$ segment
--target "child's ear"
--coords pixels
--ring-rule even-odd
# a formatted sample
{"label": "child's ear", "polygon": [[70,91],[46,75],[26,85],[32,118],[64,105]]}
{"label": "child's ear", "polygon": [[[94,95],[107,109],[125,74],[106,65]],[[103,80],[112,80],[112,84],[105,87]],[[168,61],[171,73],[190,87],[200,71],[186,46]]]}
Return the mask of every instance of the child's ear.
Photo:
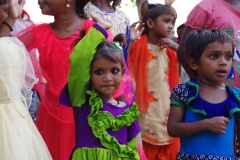
{"label": "child's ear", "polygon": [[192,70],[197,70],[199,66],[199,65],[193,57],[189,57],[187,60],[187,61],[189,65]]}
{"label": "child's ear", "polygon": [[153,28],[155,23],[152,19],[148,18],[146,22],[146,23],[148,27],[149,28]]}

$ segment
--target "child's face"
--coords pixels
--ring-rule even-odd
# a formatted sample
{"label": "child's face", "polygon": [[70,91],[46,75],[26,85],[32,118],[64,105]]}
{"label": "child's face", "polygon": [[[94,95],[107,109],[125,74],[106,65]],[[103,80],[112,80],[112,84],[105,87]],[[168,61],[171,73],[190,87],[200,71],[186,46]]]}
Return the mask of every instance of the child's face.
{"label": "child's face", "polygon": [[68,1],[64,0],[38,0],[38,3],[41,10],[42,14],[47,15],[57,15],[60,13],[58,12],[62,12],[65,11],[67,7],[66,6],[66,2]]}
{"label": "child's face", "polygon": [[161,37],[162,38],[170,37],[170,36],[172,33],[172,31],[174,27],[174,16],[173,16],[170,14],[163,14],[159,16],[158,16],[156,20],[156,22],[154,22],[153,29],[152,27],[154,33]]}
{"label": "child's face", "polygon": [[91,82],[94,89],[97,91],[101,98],[106,99],[112,96],[112,94],[119,86],[123,75],[123,71],[122,66],[120,63],[115,63],[107,60],[103,58],[101,58],[92,62],[90,74],[91,78]]}
{"label": "child's face", "polygon": [[199,77],[205,81],[210,82],[217,83],[215,82],[221,83],[225,80],[229,73],[231,69],[232,63],[233,54],[232,51],[232,44],[227,42],[223,43],[215,41],[215,42],[208,44],[208,45],[204,51],[200,58],[200,64],[195,64],[197,65],[195,69],[196,70]]}
{"label": "child's face", "polygon": [[6,4],[2,5],[0,5],[0,23],[1,21],[0,25],[1,25],[3,21],[7,18],[8,14],[8,5]]}

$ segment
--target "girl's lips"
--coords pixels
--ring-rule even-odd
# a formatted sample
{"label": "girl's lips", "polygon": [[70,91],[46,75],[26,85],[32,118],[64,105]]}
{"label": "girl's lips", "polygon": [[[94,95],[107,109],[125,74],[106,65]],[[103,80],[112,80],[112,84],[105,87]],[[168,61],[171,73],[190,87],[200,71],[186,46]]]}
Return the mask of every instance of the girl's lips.
{"label": "girl's lips", "polygon": [[216,72],[218,76],[226,76],[227,72],[224,70],[219,70]]}

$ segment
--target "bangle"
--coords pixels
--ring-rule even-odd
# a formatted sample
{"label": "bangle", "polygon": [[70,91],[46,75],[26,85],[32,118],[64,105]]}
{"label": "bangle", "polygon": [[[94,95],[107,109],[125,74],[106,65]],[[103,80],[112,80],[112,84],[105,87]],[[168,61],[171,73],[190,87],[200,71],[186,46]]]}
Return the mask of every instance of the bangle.
{"label": "bangle", "polygon": [[3,21],[2,24],[4,24],[8,26],[11,31],[13,31],[12,27],[5,21]]}

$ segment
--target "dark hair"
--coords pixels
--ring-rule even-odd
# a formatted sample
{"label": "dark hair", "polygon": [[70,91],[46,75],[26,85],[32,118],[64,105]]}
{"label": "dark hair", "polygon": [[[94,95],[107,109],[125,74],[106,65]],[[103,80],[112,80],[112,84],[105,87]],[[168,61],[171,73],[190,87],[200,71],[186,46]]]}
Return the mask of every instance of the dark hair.
{"label": "dark hair", "polygon": [[185,28],[185,23],[182,24],[176,28],[178,29],[176,30],[183,29]]}
{"label": "dark hair", "polygon": [[[157,18],[157,17],[164,14],[169,14],[173,16],[174,16],[174,21],[176,20],[177,16],[177,14],[174,8],[170,6],[166,5],[158,4],[149,4],[147,0],[145,0],[140,4],[139,11],[139,15],[142,22],[146,22],[147,19],[152,19],[155,23]],[[145,28],[143,34],[144,34],[148,33],[149,29],[146,23],[145,24]]]}
{"label": "dark hair", "polygon": [[0,0],[0,5],[3,5],[7,3],[9,1],[7,0]]}
{"label": "dark hair", "polygon": [[234,43],[232,40],[226,33],[219,30],[201,29],[203,30],[194,30],[189,33],[185,42],[185,50],[186,56],[187,58],[191,57],[195,59],[195,60],[199,65],[200,61],[200,58],[202,54],[208,45],[208,44],[212,43],[216,41],[222,43],[226,43],[224,42],[231,43],[232,45],[232,51],[234,54]]}
{"label": "dark hair", "polygon": [[121,4],[121,0],[108,0],[108,1],[113,8],[115,8]]}
{"label": "dark hair", "polygon": [[83,18],[87,18],[86,17],[84,10],[85,5],[91,0],[76,0],[76,4],[75,8],[76,12],[77,13],[79,17]]}
{"label": "dark hair", "polygon": [[102,42],[97,46],[95,55],[92,62],[96,61],[98,59],[103,58],[109,61],[116,63],[120,63],[123,69],[124,67],[124,63],[122,55],[122,51],[120,49],[116,48],[116,47],[113,43],[105,41]]}
{"label": "dark hair", "polygon": [[[126,35],[122,33],[117,34],[113,39],[113,42],[119,42],[121,46],[121,42],[123,46],[120,47],[125,47],[126,45],[126,40],[127,42],[126,37]],[[124,43],[125,41],[125,45]]]}

